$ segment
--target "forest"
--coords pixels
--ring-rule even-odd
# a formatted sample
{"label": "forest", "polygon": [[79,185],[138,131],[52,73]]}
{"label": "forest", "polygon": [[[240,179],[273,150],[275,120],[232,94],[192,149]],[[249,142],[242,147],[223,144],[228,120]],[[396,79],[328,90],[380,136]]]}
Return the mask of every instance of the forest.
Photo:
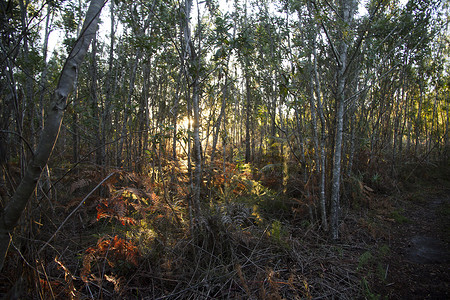
{"label": "forest", "polygon": [[201,0],[0,0],[0,297],[7,299],[450,299],[450,58],[449,3],[444,0]]}

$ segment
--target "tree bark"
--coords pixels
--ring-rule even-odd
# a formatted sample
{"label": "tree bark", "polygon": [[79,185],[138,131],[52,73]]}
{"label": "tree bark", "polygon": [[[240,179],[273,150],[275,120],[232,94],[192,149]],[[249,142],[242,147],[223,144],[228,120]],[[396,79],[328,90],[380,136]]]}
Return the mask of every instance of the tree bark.
{"label": "tree bark", "polygon": [[[200,66],[200,58],[196,52],[191,38],[190,21],[190,16],[192,4],[192,0],[185,0],[182,10],[184,13],[184,20],[182,20],[183,28],[184,46],[183,55],[190,60],[184,60],[189,62],[189,67],[187,71],[186,77],[189,85],[192,85],[192,98],[193,124],[193,132],[194,146],[193,150],[195,167],[192,182],[192,201],[191,206],[193,209],[193,217],[197,219],[194,223],[190,223],[195,225],[201,216],[200,200],[202,165],[202,154],[199,127],[200,129],[200,114],[199,110],[200,94],[199,72]],[[186,92],[190,93],[189,87]]]}
{"label": "tree bark", "polygon": [[226,105],[226,101],[228,97],[228,62],[227,60],[227,65],[224,71],[224,75],[225,77],[223,91],[221,108],[219,116],[213,129],[213,142],[211,154],[211,158],[210,160],[213,165],[214,162],[216,149],[222,121],[223,117],[224,119]]}
{"label": "tree bark", "polygon": [[[340,42],[338,52],[337,63],[338,67],[337,74],[336,110],[336,125],[334,151],[333,160],[332,179],[330,224],[331,222],[331,234],[333,239],[336,240],[339,238],[339,222],[340,200],[341,158],[342,159],[343,132],[344,124],[345,102],[345,88],[347,77],[346,73],[347,65],[347,54],[349,46],[343,31],[341,28],[340,33]],[[341,0],[340,3],[341,8],[340,10],[343,21],[347,26],[350,26],[353,19],[354,5],[354,0]]]}
{"label": "tree bark", "polygon": [[245,66],[245,74],[246,92],[247,96],[246,97],[246,107],[245,128],[245,163],[249,163],[251,159],[250,140],[250,111],[251,95],[250,80],[249,75],[247,70],[247,66]]}
{"label": "tree bark", "polygon": [[[312,98],[315,94],[316,101],[317,103],[311,107],[312,112],[315,108],[320,121],[320,126],[321,130],[320,135],[320,142],[318,141],[318,137],[316,137],[317,141],[315,142],[317,149],[315,152],[320,153],[318,161],[319,181],[319,198],[321,213],[321,222],[324,230],[328,232],[328,226],[326,204],[325,186],[326,168],[325,145],[325,141],[326,137],[325,132],[325,119],[323,110],[323,106],[321,98],[321,91],[318,71],[317,60],[317,28],[315,24],[313,24],[314,28],[313,31],[314,35],[312,41],[312,52],[313,58],[312,62],[313,72],[311,80],[311,84],[314,88]],[[318,136],[318,131],[316,127],[315,130],[316,131]]]}
{"label": "tree bark", "polygon": [[127,99],[124,109],[124,113],[122,126],[121,135],[119,141],[117,155],[117,166],[122,168],[123,163],[123,159],[122,155],[125,139],[127,132],[127,126],[131,108],[132,98],[134,91],[136,74],[138,65],[141,55],[141,50],[139,47],[136,51],[135,58],[133,65],[132,65],[128,92]]}
{"label": "tree bark", "polygon": [[[48,67],[47,58],[48,46],[48,42],[50,31],[50,18],[53,13],[50,4],[47,4],[46,22],[45,23],[44,36],[43,47],[42,51],[44,67],[42,72],[40,81],[39,86],[40,90],[39,97],[38,117],[39,123],[39,133],[44,127],[45,114],[44,111],[44,96],[45,96],[48,83],[47,82]],[[43,185],[43,189],[47,194],[47,198],[52,198],[51,191],[50,171],[47,165],[43,171],[43,177],[41,180]]]}
{"label": "tree bark", "polygon": [[107,159],[106,142],[108,133],[110,128],[111,110],[111,101],[113,93],[114,87],[113,65],[114,59],[115,30],[115,4],[114,0],[110,0],[110,20],[111,24],[110,31],[110,44],[108,62],[108,68],[106,84],[106,100],[104,105],[104,109],[102,113],[102,134],[101,153],[103,165],[107,166],[109,163]]}
{"label": "tree bark", "polygon": [[[30,58],[29,54],[30,54],[28,39],[28,35],[25,34],[22,41],[23,45],[22,54],[25,64],[23,67],[26,74],[28,74],[25,79],[24,86],[24,91],[25,99],[22,103],[22,114],[23,116],[27,115],[25,119],[32,120],[33,107],[33,82],[31,66]],[[19,3],[21,11],[21,18],[22,26],[23,30],[26,30],[28,21],[27,14],[28,7],[29,3],[27,0],[20,0]],[[27,156],[26,155],[24,142],[20,138],[20,162],[21,172],[22,176],[25,173]],[[35,146],[36,145],[35,136],[35,131],[34,126],[32,121],[31,121],[29,125],[32,132],[30,132],[32,145]],[[21,123],[22,130],[26,129],[28,124],[24,126],[24,118],[22,117]],[[23,131],[20,135],[25,136]]]}
{"label": "tree bark", "polygon": [[56,142],[60,129],[69,94],[73,91],[78,69],[83,60],[88,49],[91,41],[96,34],[99,15],[104,4],[103,0],[91,0],[91,2],[79,37],[68,57],[61,73],[57,87],[54,94],[54,100],[49,110],[45,125],[41,134],[37,149],[26,170],[25,175],[22,179],[13,196],[8,203],[0,216],[0,271],[3,266],[4,261],[10,242],[10,234],[19,221],[21,215],[27,204],[29,199],[33,192],[43,169],[46,165]]}
{"label": "tree bark", "polygon": [[91,53],[91,66],[90,70],[91,82],[90,89],[91,89],[90,93],[94,122],[94,126],[95,148],[95,154],[96,164],[100,166],[103,165],[103,155],[102,151],[100,130],[101,128],[100,116],[98,104],[98,96],[97,94],[98,86],[97,82],[98,78],[97,73],[98,73],[96,60],[97,58],[97,44],[96,37],[92,40]]}

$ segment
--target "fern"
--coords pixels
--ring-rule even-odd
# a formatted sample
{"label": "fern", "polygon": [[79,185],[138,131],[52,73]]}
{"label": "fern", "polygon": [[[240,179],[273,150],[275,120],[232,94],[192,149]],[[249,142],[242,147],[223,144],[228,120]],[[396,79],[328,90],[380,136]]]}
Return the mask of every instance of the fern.
{"label": "fern", "polygon": [[114,268],[120,262],[126,262],[136,266],[138,265],[138,261],[141,255],[137,247],[130,241],[124,240],[116,235],[112,238],[104,237],[99,238],[96,246],[88,248],[85,253],[83,260],[83,265],[80,276],[83,281],[87,282],[92,269],[92,264],[101,261],[105,261],[109,267]]}
{"label": "fern", "polygon": [[221,220],[223,224],[227,226],[231,225],[242,226],[247,226],[253,223],[254,216],[253,209],[245,204],[241,203],[229,203],[229,204],[219,207],[219,212],[221,215]]}
{"label": "fern", "polygon": [[[115,192],[112,197],[102,200],[97,207],[97,220],[104,218],[117,218],[123,225],[128,224],[135,224],[136,220],[128,216],[132,211],[139,213],[143,217],[149,209],[148,205],[150,200],[154,200],[158,198],[154,193],[148,194],[138,189],[132,188],[125,188]],[[147,195],[150,199],[143,198]]]}
{"label": "fern", "polygon": [[78,189],[88,186],[91,182],[91,180],[82,178],[84,179],[82,179],[79,180],[74,182],[70,187],[69,192],[71,194],[75,192]]}

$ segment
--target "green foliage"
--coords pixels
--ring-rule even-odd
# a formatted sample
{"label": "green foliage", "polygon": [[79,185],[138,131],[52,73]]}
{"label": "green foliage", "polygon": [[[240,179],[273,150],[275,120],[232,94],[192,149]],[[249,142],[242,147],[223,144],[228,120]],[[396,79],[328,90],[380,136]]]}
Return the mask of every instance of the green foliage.
{"label": "green foliage", "polygon": [[62,20],[56,23],[61,29],[63,29],[68,32],[73,33],[76,31],[77,27],[77,21],[75,15],[75,11],[72,9],[67,9],[63,11]]}
{"label": "green foliage", "polygon": [[382,299],[382,296],[378,294],[372,292],[370,288],[369,283],[366,278],[363,278],[361,282],[361,283],[363,287],[364,294],[366,298],[366,299],[373,300],[377,300]]}
{"label": "green foliage", "polygon": [[394,219],[397,223],[402,224],[410,222],[408,218],[404,216],[400,210],[397,209],[392,212],[391,211],[390,217]]}
{"label": "green foliage", "polygon": [[357,269],[358,271],[370,264],[373,260],[373,256],[371,252],[370,251],[366,251],[359,257],[358,261],[358,265]]}
{"label": "green foliage", "polygon": [[272,223],[270,231],[270,236],[276,240],[276,241],[280,241],[282,237],[282,226],[280,221],[278,220],[276,220],[273,222]]}
{"label": "green foliage", "polygon": [[279,220],[274,220],[276,221],[273,221],[270,227],[270,230],[269,235],[275,242],[283,247],[288,247],[288,244],[286,238],[288,237],[288,233],[287,231]]}
{"label": "green foliage", "polygon": [[389,246],[385,244],[381,246],[378,250],[379,255],[383,258],[387,257],[390,253],[391,251]]}
{"label": "green foliage", "polygon": [[287,200],[285,197],[258,182],[251,180],[253,181],[247,181],[247,187],[249,194],[246,196],[239,199],[239,201],[249,202],[258,207],[258,211],[260,211],[263,215],[269,219],[274,218],[281,218],[289,214],[291,210]]}
{"label": "green foliage", "polygon": [[77,38],[73,37],[68,37],[63,40],[63,44],[65,47],[67,53],[72,49],[75,44],[77,40]]}
{"label": "green foliage", "polygon": [[371,251],[366,251],[359,257],[357,270],[364,273],[364,275],[361,281],[363,287],[363,291],[367,299],[382,299],[381,295],[373,292],[370,287],[369,280],[373,277],[374,271],[376,276],[381,282],[385,282],[386,270],[383,262],[388,256],[390,252],[390,248],[386,245],[382,245],[378,250],[374,256]]}
{"label": "green foliage", "polygon": [[376,173],[372,176],[371,181],[373,182],[371,183],[378,184],[379,184],[381,178],[380,174]]}

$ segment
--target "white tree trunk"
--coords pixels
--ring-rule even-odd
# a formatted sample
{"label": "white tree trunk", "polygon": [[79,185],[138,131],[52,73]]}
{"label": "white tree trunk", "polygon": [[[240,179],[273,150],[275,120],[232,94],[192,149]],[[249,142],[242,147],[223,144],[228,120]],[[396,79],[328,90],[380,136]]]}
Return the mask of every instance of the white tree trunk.
{"label": "white tree trunk", "polygon": [[[347,54],[349,46],[346,40],[347,39],[342,29],[341,28],[338,52],[337,88],[336,99],[336,126],[332,175],[331,206],[330,221],[332,238],[336,241],[339,237],[340,188],[341,168],[344,120],[345,106],[345,86],[347,77],[346,73],[347,65]],[[351,26],[355,5],[354,0],[340,0],[340,10],[343,23],[347,26]]]}

